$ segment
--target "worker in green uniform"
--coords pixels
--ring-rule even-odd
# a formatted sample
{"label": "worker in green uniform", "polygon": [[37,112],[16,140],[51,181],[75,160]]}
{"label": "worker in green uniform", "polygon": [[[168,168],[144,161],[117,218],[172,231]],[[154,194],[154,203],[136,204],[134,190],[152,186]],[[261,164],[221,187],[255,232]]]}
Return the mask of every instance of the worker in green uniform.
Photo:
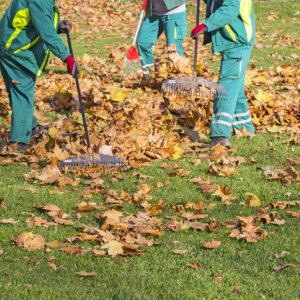
{"label": "worker in green uniform", "polygon": [[34,116],[34,94],[36,77],[40,76],[46,65],[49,57],[50,51],[66,63],[68,72],[74,76],[79,70],[78,65],[61,39],[58,34],[71,29],[73,23],[66,21],[60,21],[58,9],[55,4],[55,0],[13,0],[0,21],[0,68],[9,96],[10,103],[12,111],[10,137],[10,143],[16,143],[16,152],[23,152],[28,150],[30,141],[32,134],[37,132],[40,128]]}
{"label": "worker in green uniform", "polygon": [[142,24],[137,40],[137,46],[139,54],[142,59],[143,72],[146,77],[149,75],[149,70],[154,67],[154,60],[152,47],[157,41],[161,34],[165,31],[167,47],[168,46],[176,44],[176,48],[179,55],[183,55],[184,53],[182,43],[186,36],[187,29],[186,18],[186,0],[149,0],[147,7],[147,14]]}
{"label": "worker in green uniform", "polygon": [[235,128],[240,130],[244,127],[249,133],[254,133],[254,128],[248,108],[247,100],[245,94],[245,84],[244,80],[246,70],[254,43],[256,30],[252,0],[207,0],[206,19],[203,23],[197,26],[192,30],[191,35],[193,38],[198,37],[200,33],[204,33],[204,44],[212,41],[212,52],[221,52],[222,58],[218,83],[224,86],[227,93],[225,97],[216,96],[214,102],[214,109],[212,117],[210,132],[211,141],[207,146],[211,147],[219,143],[230,148],[231,129]]}

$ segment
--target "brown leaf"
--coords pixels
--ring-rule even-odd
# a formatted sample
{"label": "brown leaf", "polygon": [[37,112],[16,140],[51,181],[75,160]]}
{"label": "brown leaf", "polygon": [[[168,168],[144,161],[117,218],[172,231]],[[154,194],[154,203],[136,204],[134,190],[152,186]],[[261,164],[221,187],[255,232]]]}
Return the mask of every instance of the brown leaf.
{"label": "brown leaf", "polygon": [[97,276],[97,273],[95,272],[79,271],[81,272],[77,272],[75,273],[81,277],[93,277]]}
{"label": "brown leaf", "polygon": [[283,252],[278,253],[275,255],[276,259],[279,259],[284,257],[288,255],[290,253],[286,251],[281,251]]}
{"label": "brown leaf", "polygon": [[71,246],[64,247],[60,249],[59,250],[65,253],[79,255],[84,255],[85,252],[84,249],[79,246],[75,245],[69,245]]}
{"label": "brown leaf", "polygon": [[18,223],[18,220],[16,220],[12,218],[7,218],[9,219],[2,219],[1,218],[0,223],[5,224],[14,224]]}
{"label": "brown leaf", "polygon": [[300,211],[290,211],[288,212],[291,217],[296,218],[300,218]]}
{"label": "brown leaf", "polygon": [[97,249],[93,249],[92,251],[95,256],[105,256],[106,255],[106,251],[105,250]]}
{"label": "brown leaf", "polygon": [[175,254],[177,254],[182,255],[188,253],[188,250],[180,249],[175,249],[171,251]]}
{"label": "brown leaf", "polygon": [[219,241],[214,240],[214,241],[204,243],[202,246],[204,247],[202,248],[209,249],[214,249],[219,247],[223,244],[221,243],[223,242]]}
{"label": "brown leaf", "polygon": [[124,252],[123,247],[121,242],[115,241],[113,240],[105,244],[100,248],[103,249],[107,249],[108,255],[111,256],[115,256],[124,254]]}
{"label": "brown leaf", "polygon": [[293,264],[283,264],[285,265],[274,266],[272,269],[275,271],[280,271],[287,268],[292,268],[296,270],[299,270],[297,265]]}
{"label": "brown leaf", "polygon": [[25,232],[23,233],[22,233],[15,238],[14,241],[17,247],[23,248],[29,250],[36,250],[43,249],[45,245],[45,242],[43,237],[39,234],[34,234],[30,232]]}
{"label": "brown leaf", "polygon": [[193,263],[187,264],[187,267],[193,269],[197,270],[197,268],[198,270],[201,266],[199,262],[195,262]]}
{"label": "brown leaf", "polygon": [[245,195],[247,196],[247,200],[246,201],[247,206],[254,207],[261,206],[261,200],[254,194],[246,192]]}

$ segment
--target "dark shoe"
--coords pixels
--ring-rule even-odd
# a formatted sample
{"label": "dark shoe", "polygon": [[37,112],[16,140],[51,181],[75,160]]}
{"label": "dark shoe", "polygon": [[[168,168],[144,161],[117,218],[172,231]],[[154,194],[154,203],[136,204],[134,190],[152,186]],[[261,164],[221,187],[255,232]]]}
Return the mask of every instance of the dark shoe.
{"label": "dark shoe", "polygon": [[231,144],[228,137],[212,137],[210,143],[204,144],[203,144],[202,148],[211,148],[217,145],[218,144],[219,144],[227,148],[231,148]]}
{"label": "dark shoe", "polygon": [[29,144],[21,143],[10,142],[8,146],[9,151],[19,153],[24,153],[29,150],[31,146]]}
{"label": "dark shoe", "polygon": [[32,129],[32,131],[31,138],[35,138],[39,136],[42,131],[47,131],[49,128],[49,126],[45,125],[39,125],[41,124],[38,125]]}

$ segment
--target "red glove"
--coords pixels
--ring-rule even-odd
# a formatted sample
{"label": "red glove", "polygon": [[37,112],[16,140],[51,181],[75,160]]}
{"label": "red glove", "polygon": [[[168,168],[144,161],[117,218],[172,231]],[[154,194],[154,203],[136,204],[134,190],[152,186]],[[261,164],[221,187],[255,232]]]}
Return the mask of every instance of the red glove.
{"label": "red glove", "polygon": [[66,65],[67,63],[67,69],[69,74],[71,74],[74,78],[76,74],[78,75],[80,71],[79,65],[78,64],[74,59],[72,55],[68,56],[65,60]]}
{"label": "red glove", "polygon": [[193,28],[191,32],[191,37],[194,39],[198,37],[201,33],[207,31],[207,26],[202,23],[203,24],[200,24]]}

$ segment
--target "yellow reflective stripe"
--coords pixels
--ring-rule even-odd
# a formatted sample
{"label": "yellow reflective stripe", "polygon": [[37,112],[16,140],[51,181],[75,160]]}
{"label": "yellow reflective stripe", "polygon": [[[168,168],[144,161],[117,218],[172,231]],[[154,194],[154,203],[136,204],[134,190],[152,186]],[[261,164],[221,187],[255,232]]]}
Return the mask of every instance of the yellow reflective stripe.
{"label": "yellow reflective stripe", "polygon": [[[46,54],[42,63],[37,73],[37,76],[40,76],[47,62],[50,55],[50,51],[51,50],[47,49]],[[57,27],[59,19],[59,15],[58,10],[59,9],[55,8],[55,14],[53,24],[55,29]]]}
{"label": "yellow reflective stripe", "polygon": [[240,0],[240,14],[245,26],[247,37],[248,43],[251,39],[253,34],[253,30],[251,16],[252,5],[251,0]]}
{"label": "yellow reflective stripe", "polygon": [[59,20],[59,15],[58,10],[55,6],[55,13],[54,20],[53,25],[54,23],[54,28],[56,28]]}
{"label": "yellow reflective stripe", "polygon": [[16,54],[21,51],[25,50],[35,45],[38,41],[40,37],[38,35],[33,41],[26,45],[14,51],[13,53]]}
{"label": "yellow reflective stripe", "polygon": [[47,48],[46,54],[42,63],[37,73],[37,76],[40,76],[48,60],[50,54],[50,50],[48,49]]}
{"label": "yellow reflective stripe", "polygon": [[12,34],[8,40],[5,45],[5,48],[9,48],[11,45],[13,41],[20,33],[23,29],[23,28],[27,26],[30,20],[30,15],[29,8],[24,8],[26,9],[19,10],[14,17],[13,22],[12,20],[12,25],[15,30]]}
{"label": "yellow reflective stripe", "polygon": [[229,24],[228,24],[224,26],[226,27],[225,28],[234,42],[237,43],[237,39],[236,35],[233,31]]}
{"label": "yellow reflective stripe", "polygon": [[177,29],[175,25],[174,32],[174,39],[177,40]]}

